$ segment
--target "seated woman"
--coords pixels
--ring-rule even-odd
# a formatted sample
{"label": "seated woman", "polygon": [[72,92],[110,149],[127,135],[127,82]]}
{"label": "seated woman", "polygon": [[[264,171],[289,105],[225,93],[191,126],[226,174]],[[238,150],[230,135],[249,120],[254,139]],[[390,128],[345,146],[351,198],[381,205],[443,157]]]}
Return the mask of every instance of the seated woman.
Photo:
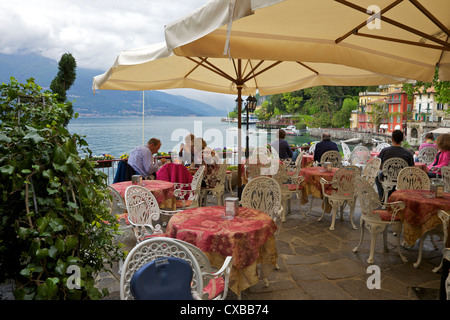
{"label": "seated woman", "polygon": [[419,151],[425,147],[432,147],[437,148],[436,144],[434,142],[434,137],[432,132],[428,132],[425,137],[425,141],[419,146]]}
{"label": "seated woman", "polygon": [[443,134],[437,137],[436,143],[438,150],[439,150],[433,162],[429,167],[430,170],[427,175],[431,178],[435,178],[438,173],[440,168],[444,166],[448,166],[450,161],[450,134]]}

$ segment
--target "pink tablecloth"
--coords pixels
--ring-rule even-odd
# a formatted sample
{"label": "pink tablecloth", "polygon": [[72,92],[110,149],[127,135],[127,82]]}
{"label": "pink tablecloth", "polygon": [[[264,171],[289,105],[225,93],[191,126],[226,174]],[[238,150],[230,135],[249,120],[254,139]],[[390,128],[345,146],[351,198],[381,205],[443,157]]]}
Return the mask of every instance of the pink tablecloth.
{"label": "pink tablecloth", "polygon": [[[174,184],[170,182],[163,181],[157,180],[144,180],[141,185],[150,191],[151,191],[160,205],[166,202],[166,200],[170,200],[174,198]],[[132,181],[126,181],[117,183],[111,185],[111,187],[118,191],[122,197],[125,197],[125,192],[128,187],[132,185]]]}
{"label": "pink tablecloth", "polygon": [[226,256],[233,256],[233,266],[230,278],[230,289],[237,294],[259,281],[257,269],[257,263],[261,263],[266,277],[276,264],[277,252],[274,236],[277,227],[272,219],[264,213],[251,208],[239,207],[238,215],[232,220],[228,220],[221,218],[226,208],[222,206],[211,206],[190,209],[179,212],[171,218],[166,230],[166,236],[179,239],[193,244],[201,249],[208,257],[213,265],[217,267],[221,266]]}
{"label": "pink tablecloth", "polygon": [[180,164],[171,163],[167,163],[158,170],[156,174],[158,180],[166,181],[176,183],[174,182],[183,183],[191,183],[193,178],[188,169],[184,165]]}

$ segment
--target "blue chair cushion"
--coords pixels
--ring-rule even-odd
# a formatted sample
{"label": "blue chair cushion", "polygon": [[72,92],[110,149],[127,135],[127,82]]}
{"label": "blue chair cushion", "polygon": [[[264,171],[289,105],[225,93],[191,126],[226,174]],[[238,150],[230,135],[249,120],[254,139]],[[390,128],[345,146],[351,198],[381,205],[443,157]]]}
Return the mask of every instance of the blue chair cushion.
{"label": "blue chair cushion", "polygon": [[191,284],[193,272],[189,263],[182,259],[174,257],[166,257],[153,260],[142,267],[134,274],[130,282],[130,289],[132,294],[136,300],[193,300],[191,289]]}

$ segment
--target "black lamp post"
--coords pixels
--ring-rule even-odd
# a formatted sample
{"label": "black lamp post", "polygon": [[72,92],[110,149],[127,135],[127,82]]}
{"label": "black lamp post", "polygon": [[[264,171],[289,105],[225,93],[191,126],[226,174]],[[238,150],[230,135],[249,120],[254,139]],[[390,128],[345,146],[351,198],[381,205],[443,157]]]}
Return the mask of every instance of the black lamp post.
{"label": "black lamp post", "polygon": [[255,111],[257,102],[256,98],[251,95],[249,95],[246,100],[245,104],[246,114],[246,148],[245,155],[247,161],[249,157],[249,113]]}

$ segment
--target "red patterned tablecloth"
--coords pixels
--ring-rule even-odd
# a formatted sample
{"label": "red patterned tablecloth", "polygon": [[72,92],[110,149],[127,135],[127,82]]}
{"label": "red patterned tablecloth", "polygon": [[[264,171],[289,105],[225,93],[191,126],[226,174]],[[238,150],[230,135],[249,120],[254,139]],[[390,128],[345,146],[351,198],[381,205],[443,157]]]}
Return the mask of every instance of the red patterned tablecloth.
{"label": "red patterned tablecloth", "polygon": [[429,170],[427,165],[424,163],[419,162],[415,162],[414,165],[416,167],[421,169],[426,173],[428,173]]}
{"label": "red patterned tablecloth", "polygon": [[[156,199],[160,207],[168,207],[173,208],[173,204],[177,205],[175,199],[174,194],[174,184],[170,182],[157,180],[144,180],[141,185],[152,192]],[[128,187],[132,185],[132,181],[125,181],[121,182],[110,185],[120,193],[122,197],[125,197],[125,192]]]}
{"label": "red patterned tablecloth", "polygon": [[314,160],[314,155],[306,154],[302,156],[301,167],[303,168],[311,166]]}
{"label": "red patterned tablecloth", "polygon": [[232,221],[221,218],[226,207],[220,206],[210,206],[190,209],[178,213],[171,218],[166,230],[166,236],[179,239],[193,244],[201,249],[208,257],[213,266],[220,267],[227,256],[233,256],[233,266],[230,278],[229,288],[237,294],[259,281],[257,264],[261,263],[262,278],[267,277],[276,265],[277,253],[274,236],[277,227],[272,219],[266,214],[255,209],[240,207],[238,215]]}
{"label": "red patterned tablecloth", "polygon": [[[339,168],[332,168],[332,171],[325,171],[323,167],[309,167],[301,169],[299,175],[304,177],[304,181],[300,184],[303,186],[301,203],[305,205],[308,201],[308,196],[311,195],[316,198],[321,199],[323,198],[322,192],[322,188],[320,183],[320,179],[323,178],[330,181],[338,169]],[[325,209],[327,213],[331,212],[331,206],[328,204]],[[327,187],[331,187],[329,184]]]}
{"label": "red patterned tablecloth", "polygon": [[441,219],[438,217],[437,213],[439,210],[450,211],[450,193],[444,193],[444,197],[440,198],[435,197],[430,190],[396,190],[389,198],[388,202],[401,201],[405,203],[405,209],[399,211],[399,216],[403,224],[403,237],[406,243],[413,246],[417,240],[424,234],[442,223]]}

